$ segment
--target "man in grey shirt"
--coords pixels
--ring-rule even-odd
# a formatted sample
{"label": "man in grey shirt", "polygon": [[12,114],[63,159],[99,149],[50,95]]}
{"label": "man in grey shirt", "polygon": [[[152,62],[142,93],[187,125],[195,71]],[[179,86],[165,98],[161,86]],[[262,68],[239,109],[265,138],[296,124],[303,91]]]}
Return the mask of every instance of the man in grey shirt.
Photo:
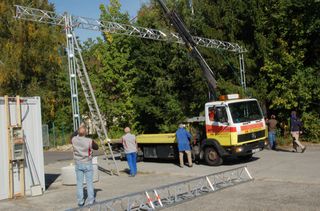
{"label": "man in grey shirt", "polygon": [[94,203],[95,201],[94,195],[93,178],[92,154],[92,150],[98,150],[98,145],[91,139],[85,137],[87,132],[85,126],[80,126],[78,131],[78,135],[73,137],[71,141],[73,146],[73,153],[75,164],[75,168],[77,183],[77,196],[78,206],[83,206],[85,202],[83,192],[83,181],[85,175],[86,181],[88,197],[88,204],[90,205]]}
{"label": "man in grey shirt", "polygon": [[128,127],[127,126],[124,130],[125,134],[126,133],[122,138],[122,142],[125,152],[126,156],[130,171],[130,176],[133,177],[137,174],[137,166],[136,162],[137,158],[137,146],[136,139],[135,135],[131,134],[130,132],[130,128]]}

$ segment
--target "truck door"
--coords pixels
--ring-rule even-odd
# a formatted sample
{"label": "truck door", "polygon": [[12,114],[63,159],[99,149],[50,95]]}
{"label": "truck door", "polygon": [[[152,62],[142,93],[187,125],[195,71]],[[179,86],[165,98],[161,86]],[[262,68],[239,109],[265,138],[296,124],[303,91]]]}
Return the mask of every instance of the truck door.
{"label": "truck door", "polygon": [[208,115],[206,127],[207,137],[210,138],[217,140],[220,144],[220,145],[227,146],[225,145],[230,145],[231,136],[231,132],[229,124],[229,120],[225,106],[219,106],[221,105],[217,106],[208,107]]}

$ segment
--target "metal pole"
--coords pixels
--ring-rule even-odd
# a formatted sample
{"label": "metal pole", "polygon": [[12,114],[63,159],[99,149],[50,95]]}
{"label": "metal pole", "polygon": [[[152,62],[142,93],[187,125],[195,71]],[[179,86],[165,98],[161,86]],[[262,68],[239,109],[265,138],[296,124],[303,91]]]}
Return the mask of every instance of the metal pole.
{"label": "metal pole", "polygon": [[55,125],[53,121],[52,125],[53,135],[54,143],[54,147],[56,147],[56,138],[55,129]]}
{"label": "metal pole", "polygon": [[246,79],[245,72],[244,57],[243,52],[240,52],[239,55],[239,60],[240,76],[240,82],[243,89],[246,94],[247,89],[246,91]]}

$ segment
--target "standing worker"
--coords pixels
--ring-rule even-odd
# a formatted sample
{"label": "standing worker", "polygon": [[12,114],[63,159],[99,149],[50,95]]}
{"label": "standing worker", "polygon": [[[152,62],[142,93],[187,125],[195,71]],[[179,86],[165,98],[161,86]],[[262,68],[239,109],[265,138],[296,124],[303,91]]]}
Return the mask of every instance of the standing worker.
{"label": "standing worker", "polygon": [[187,155],[188,163],[189,167],[192,167],[191,150],[190,145],[190,141],[192,137],[190,133],[185,129],[185,125],[181,124],[180,123],[179,128],[176,132],[176,136],[178,145],[179,155],[180,167],[183,168],[184,164],[184,158],[183,160],[184,153],[183,153],[184,151]]}
{"label": "standing worker", "polygon": [[136,139],[135,135],[131,134],[130,132],[130,128],[128,127],[127,126],[124,130],[125,134],[126,133],[122,138],[122,143],[125,151],[126,157],[130,171],[130,175],[128,176],[132,177],[136,176],[137,172],[137,163],[136,165],[137,159],[137,146]]}
{"label": "standing worker", "polygon": [[296,153],[297,151],[297,147],[298,145],[301,149],[301,153],[303,153],[305,151],[306,147],[302,145],[300,141],[299,140],[299,136],[301,132],[302,123],[301,123],[300,119],[297,118],[296,111],[292,111],[291,114],[290,123],[290,127],[291,135],[293,139],[293,148]]}
{"label": "standing worker", "polygon": [[98,150],[99,146],[91,139],[85,137],[87,133],[85,125],[81,125],[78,130],[78,135],[74,136],[71,141],[73,146],[73,153],[75,164],[75,168],[77,183],[77,196],[78,206],[82,207],[85,203],[83,191],[83,180],[85,175],[86,181],[88,200],[88,204],[91,205],[95,202],[93,182],[93,175],[92,154],[92,150]]}
{"label": "standing worker", "polygon": [[275,119],[275,115],[272,114],[270,120],[267,120],[268,130],[268,135],[269,145],[270,149],[275,150],[276,150],[276,134],[277,124],[277,120]]}

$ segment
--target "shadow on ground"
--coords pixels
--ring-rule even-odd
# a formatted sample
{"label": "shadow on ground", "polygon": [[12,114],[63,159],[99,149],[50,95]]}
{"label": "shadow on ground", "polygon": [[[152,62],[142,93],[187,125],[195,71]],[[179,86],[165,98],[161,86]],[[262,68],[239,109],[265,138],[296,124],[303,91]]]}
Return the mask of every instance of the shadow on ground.
{"label": "shadow on ground", "polygon": [[[232,157],[227,157],[226,159],[225,157],[222,165],[229,166],[248,163],[253,162],[260,159],[259,157],[253,157],[248,159],[244,158]],[[145,159],[142,161],[153,163],[151,162],[160,163],[166,163],[170,164],[170,163],[175,166],[180,167],[179,162],[177,159],[171,159],[173,160],[165,159]],[[192,162],[195,164],[193,165],[201,165],[208,166],[203,159],[199,161]],[[188,167],[187,164],[188,163],[185,163],[186,167]]]}
{"label": "shadow on ground", "polygon": [[295,153],[295,152],[291,150],[293,149],[288,149],[278,148],[274,151],[283,152]]}
{"label": "shadow on ground", "polygon": [[260,159],[259,157],[244,158],[232,157],[227,157],[229,158],[225,158],[222,165],[231,166],[233,165],[244,164],[248,163],[253,162]]}
{"label": "shadow on ground", "polygon": [[[102,191],[102,189],[96,189],[95,187],[94,192],[94,197],[96,198],[98,192]],[[87,189],[85,187],[84,189],[84,199],[86,200],[88,197]]]}
{"label": "shadow on ground", "polygon": [[45,185],[46,191],[51,185],[52,184],[53,184],[60,175],[61,174],[47,174],[46,172],[45,177]]}

